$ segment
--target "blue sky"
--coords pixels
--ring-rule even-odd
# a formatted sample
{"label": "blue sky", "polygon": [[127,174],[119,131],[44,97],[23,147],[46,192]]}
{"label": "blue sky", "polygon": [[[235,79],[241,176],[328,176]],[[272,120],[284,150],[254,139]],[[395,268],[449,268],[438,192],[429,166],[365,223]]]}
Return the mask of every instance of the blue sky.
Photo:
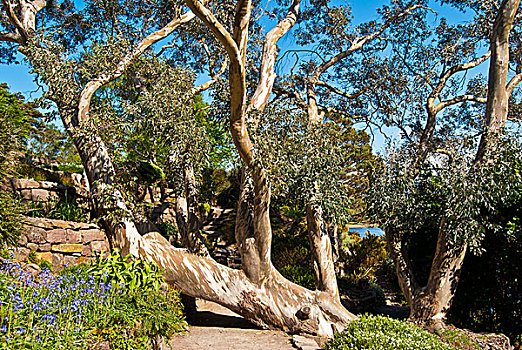
{"label": "blue sky", "polygon": [[[29,73],[30,69],[23,61],[23,57],[20,55],[21,64],[4,65],[0,64],[0,82],[5,82],[9,85],[11,92],[21,92],[28,100],[40,96],[40,92],[33,80],[33,76]],[[337,4],[349,4],[352,8],[352,13],[354,20],[354,24],[365,22],[377,18],[376,9],[384,4],[390,3],[382,0],[376,1],[352,0],[354,1],[338,1]],[[433,4],[432,7],[439,15],[432,15],[434,21],[438,21],[438,17],[446,17],[450,23],[456,23],[471,20],[471,16],[460,12],[450,7]],[[293,40],[291,36],[287,36],[280,39],[280,46],[283,50],[293,45]],[[384,147],[384,137],[377,137],[374,143],[375,148],[382,151]],[[487,64],[481,66],[481,72],[487,74]],[[198,79],[198,83],[203,81],[207,78],[203,76]],[[77,5],[81,5],[82,1],[75,1]],[[394,130],[389,130],[392,135]],[[267,25],[271,21],[266,21]]]}

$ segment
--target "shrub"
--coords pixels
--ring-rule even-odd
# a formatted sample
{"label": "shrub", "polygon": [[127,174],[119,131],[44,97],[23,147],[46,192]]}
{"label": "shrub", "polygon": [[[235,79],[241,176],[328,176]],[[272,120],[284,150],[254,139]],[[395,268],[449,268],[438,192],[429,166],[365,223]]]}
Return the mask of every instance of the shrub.
{"label": "shrub", "polygon": [[312,261],[308,238],[303,234],[295,236],[289,236],[275,235],[272,253],[272,260],[274,265],[283,276],[292,282],[300,285],[304,287],[313,289],[315,288],[314,273],[312,266]]}
{"label": "shrub", "polygon": [[131,291],[140,290],[153,290],[158,291],[164,278],[159,269],[155,264],[139,259],[131,259],[130,255],[124,258],[119,250],[114,250],[111,254],[104,258],[101,254],[97,256],[94,263],[86,272],[88,275],[92,275],[96,280],[105,283],[113,283],[114,286],[123,286]]}
{"label": "shrub", "polygon": [[386,260],[388,255],[386,249],[386,245],[383,236],[379,236],[368,233],[361,238],[357,232],[347,232],[342,234],[342,247],[340,261],[345,262],[344,272],[356,280],[364,280],[375,281],[375,274],[379,267],[383,265]]}
{"label": "shrub", "polygon": [[351,322],[343,332],[335,335],[333,339],[326,343],[324,347],[325,350],[353,350],[357,349],[372,350],[392,349],[397,350],[428,350],[432,349],[443,350],[449,350],[454,349],[439,340],[438,337],[427,332],[404,321],[400,321],[381,316],[362,315],[359,319]]}
{"label": "shrub", "polygon": [[10,193],[0,190],[0,247],[5,244],[10,245],[15,245],[18,243],[18,239],[21,233],[23,220],[21,206],[21,202]]}
{"label": "shrub", "polygon": [[55,201],[41,202],[30,201],[28,206],[27,215],[33,217],[41,217],[60,220],[79,222],[89,222],[89,215],[88,211],[80,207],[72,200],[67,196],[67,192],[65,192],[65,196]]}

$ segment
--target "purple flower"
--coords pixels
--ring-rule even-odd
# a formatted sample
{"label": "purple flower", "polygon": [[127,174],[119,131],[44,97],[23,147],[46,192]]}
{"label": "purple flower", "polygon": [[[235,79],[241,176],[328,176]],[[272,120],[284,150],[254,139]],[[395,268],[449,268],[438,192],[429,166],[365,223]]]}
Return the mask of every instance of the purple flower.
{"label": "purple flower", "polygon": [[0,327],[0,331],[4,333],[7,332],[7,327],[8,326],[4,325]]}

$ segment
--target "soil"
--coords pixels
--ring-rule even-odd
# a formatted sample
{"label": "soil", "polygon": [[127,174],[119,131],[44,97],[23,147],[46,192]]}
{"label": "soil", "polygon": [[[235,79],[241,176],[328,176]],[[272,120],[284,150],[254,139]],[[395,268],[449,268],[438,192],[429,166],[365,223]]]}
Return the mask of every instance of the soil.
{"label": "soil", "polygon": [[198,311],[189,319],[189,332],[183,335],[178,335],[171,339],[170,344],[174,350],[202,350],[206,349],[219,350],[254,350],[258,349],[269,350],[295,350],[291,342],[291,337],[282,331],[262,330],[231,311],[214,303],[201,300],[197,300],[197,307]]}

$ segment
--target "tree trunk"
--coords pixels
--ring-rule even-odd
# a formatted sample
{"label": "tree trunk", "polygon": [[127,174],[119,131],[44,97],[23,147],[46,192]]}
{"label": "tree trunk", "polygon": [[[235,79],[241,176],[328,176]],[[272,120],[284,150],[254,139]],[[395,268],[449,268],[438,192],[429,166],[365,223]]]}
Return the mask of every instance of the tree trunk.
{"label": "tree trunk", "polygon": [[339,294],[335,272],[331,241],[325,224],[323,220],[321,207],[312,203],[307,206],[306,213],[308,232],[313,258],[316,286],[318,290],[329,293],[334,299],[339,300]]}
{"label": "tree trunk", "polygon": [[491,38],[491,58],[489,71],[487,100],[485,120],[483,132],[475,158],[477,162],[483,160],[487,150],[491,147],[492,142],[503,130],[507,119],[509,98],[507,83],[507,76],[509,69],[509,38],[513,23],[514,18],[520,4],[520,0],[504,0],[501,5],[494,23]]}
{"label": "tree trunk", "polygon": [[394,262],[399,285],[410,307],[410,320],[418,324],[436,329],[443,328],[445,318],[455,294],[459,275],[467,248],[467,244],[461,247],[449,247],[447,235],[444,230],[444,219],[442,219],[439,231],[435,253],[430,270],[427,286],[420,287],[417,282],[413,273],[403,241],[391,227],[386,230],[386,238],[389,252]]}
{"label": "tree trunk", "polygon": [[204,240],[200,230],[201,228],[201,222],[198,213],[195,182],[193,168],[190,164],[184,167],[184,180],[185,184],[184,193],[184,197],[177,198],[176,203],[176,221],[182,245],[190,251],[190,252],[201,255],[208,255],[209,253],[204,243]]}
{"label": "tree trunk", "polygon": [[447,241],[447,235],[442,232],[439,235],[435,254],[430,271],[430,275],[426,287],[415,292],[411,306],[410,319],[416,322],[438,330],[443,327],[445,318],[455,295],[459,279],[459,276],[467,249],[467,245],[457,248],[448,246]]}

